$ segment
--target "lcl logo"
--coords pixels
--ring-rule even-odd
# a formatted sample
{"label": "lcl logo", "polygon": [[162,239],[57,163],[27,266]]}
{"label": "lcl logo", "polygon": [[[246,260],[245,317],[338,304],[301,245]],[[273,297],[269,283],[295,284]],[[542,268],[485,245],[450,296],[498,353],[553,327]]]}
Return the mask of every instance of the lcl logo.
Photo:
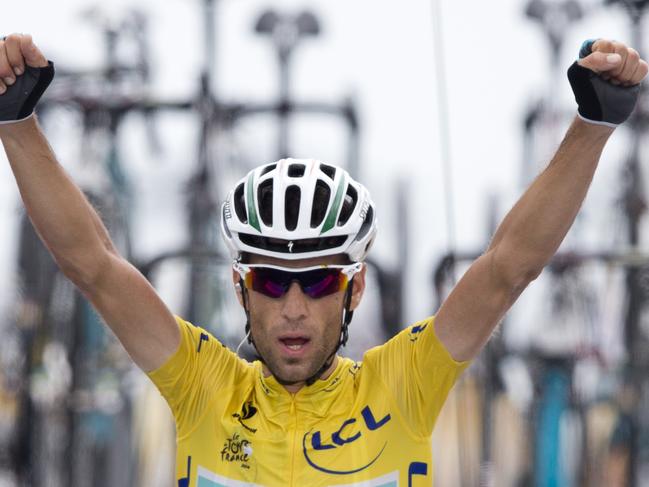
{"label": "lcl logo", "polygon": [[361,410],[361,418],[351,418],[344,421],[339,428],[323,441],[322,431],[308,432],[303,436],[303,451],[305,458],[311,467],[324,472],[334,474],[351,474],[365,469],[375,462],[381,455],[387,443],[379,451],[367,464],[347,470],[331,470],[316,464],[312,458],[310,458],[307,449],[307,437],[311,435],[310,447],[315,451],[320,451],[333,450],[354,442],[362,438],[363,434],[362,428],[354,428],[353,426],[362,420],[366,429],[365,433],[378,430],[391,420],[390,414],[386,414],[383,418],[377,420],[368,404]]}

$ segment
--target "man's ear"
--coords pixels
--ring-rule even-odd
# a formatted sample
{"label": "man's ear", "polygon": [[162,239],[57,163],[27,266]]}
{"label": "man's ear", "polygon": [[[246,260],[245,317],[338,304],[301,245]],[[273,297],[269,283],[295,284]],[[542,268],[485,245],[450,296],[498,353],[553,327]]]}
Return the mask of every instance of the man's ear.
{"label": "man's ear", "polygon": [[232,269],[232,279],[235,290],[237,297],[238,300],[242,307],[244,306],[243,301],[243,291],[242,291],[240,282],[241,278],[239,274],[236,270]]}
{"label": "man's ear", "polygon": [[353,286],[350,305],[350,310],[355,310],[360,303],[365,289],[366,281],[365,281],[367,265],[364,262],[360,271],[354,275],[352,282]]}

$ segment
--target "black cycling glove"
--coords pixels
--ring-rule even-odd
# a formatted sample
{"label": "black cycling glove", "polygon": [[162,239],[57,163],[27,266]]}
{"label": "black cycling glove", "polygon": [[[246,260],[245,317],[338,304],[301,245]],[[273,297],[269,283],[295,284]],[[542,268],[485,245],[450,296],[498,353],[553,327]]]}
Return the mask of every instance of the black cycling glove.
{"label": "black cycling glove", "polygon": [[[640,89],[640,84],[627,87],[610,83],[604,80],[596,73],[579,65],[576,60],[569,68],[567,73],[578,107],[578,113],[583,120],[592,123],[614,127],[622,123],[628,119],[634,109]],[[590,55],[594,40],[588,40],[583,43],[579,53],[580,59]]]}
{"label": "black cycling glove", "polygon": [[21,75],[16,77],[15,83],[11,86],[7,86],[7,90],[4,94],[0,95],[0,123],[11,123],[28,118],[32,114],[37,103],[51,82],[54,76],[54,67],[53,63],[48,61],[48,66],[40,68],[25,66],[25,72]]}

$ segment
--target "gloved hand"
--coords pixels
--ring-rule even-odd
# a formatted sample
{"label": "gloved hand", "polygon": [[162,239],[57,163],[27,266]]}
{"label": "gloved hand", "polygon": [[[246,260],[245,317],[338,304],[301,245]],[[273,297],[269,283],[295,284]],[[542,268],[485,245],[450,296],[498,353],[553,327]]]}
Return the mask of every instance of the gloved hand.
{"label": "gloved hand", "polygon": [[597,39],[584,42],[579,53],[579,60],[572,64],[568,70],[568,77],[578,105],[579,116],[586,122],[614,127],[626,121],[635,107],[642,79],[647,75],[648,69],[647,63],[641,59],[637,51],[619,42]]}
{"label": "gloved hand", "polygon": [[0,41],[0,124],[15,123],[31,116],[38,101],[54,77],[54,67],[52,62],[48,62],[33,41],[30,35],[24,34],[13,34]]}

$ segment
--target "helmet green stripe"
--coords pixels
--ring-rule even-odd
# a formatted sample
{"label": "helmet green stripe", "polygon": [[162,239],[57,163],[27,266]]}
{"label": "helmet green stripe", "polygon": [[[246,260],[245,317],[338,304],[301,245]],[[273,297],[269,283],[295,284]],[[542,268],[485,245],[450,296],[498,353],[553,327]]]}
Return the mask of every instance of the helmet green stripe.
{"label": "helmet green stripe", "polygon": [[247,196],[248,216],[249,224],[254,228],[261,233],[261,230],[257,213],[254,198],[254,171],[251,171],[247,182]]}
{"label": "helmet green stripe", "polygon": [[320,236],[334,227],[335,223],[341,203],[345,185],[345,177],[343,176],[340,180],[336,193],[333,204],[326,218],[321,231]]}

